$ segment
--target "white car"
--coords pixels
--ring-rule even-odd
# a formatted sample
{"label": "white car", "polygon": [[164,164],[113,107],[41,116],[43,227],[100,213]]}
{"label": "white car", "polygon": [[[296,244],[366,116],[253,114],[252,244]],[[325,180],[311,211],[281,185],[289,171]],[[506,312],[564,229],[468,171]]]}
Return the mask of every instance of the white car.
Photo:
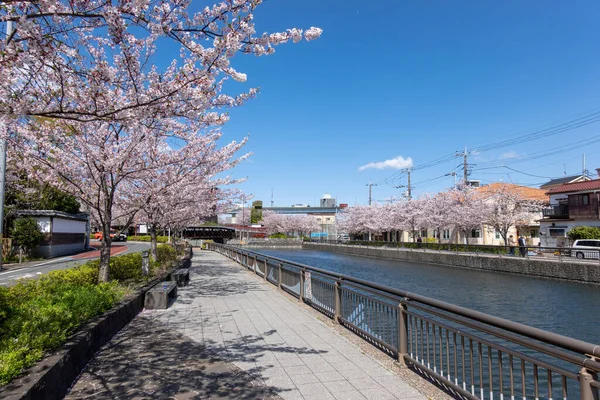
{"label": "white car", "polygon": [[588,258],[597,259],[600,257],[600,240],[596,239],[577,239],[573,244],[571,248],[571,256],[580,259],[590,259]]}

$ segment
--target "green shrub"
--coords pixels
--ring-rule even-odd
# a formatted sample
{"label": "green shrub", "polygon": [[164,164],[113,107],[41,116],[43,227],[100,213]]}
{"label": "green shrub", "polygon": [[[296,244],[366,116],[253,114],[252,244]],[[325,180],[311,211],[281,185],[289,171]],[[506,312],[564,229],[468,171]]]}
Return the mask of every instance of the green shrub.
{"label": "green shrub", "polygon": [[283,239],[288,238],[290,237],[284,233],[274,233],[276,234],[269,235],[269,238]]}
{"label": "green shrub", "polygon": [[157,246],[157,262],[161,264],[170,264],[174,263],[177,259],[177,253],[175,248],[169,245],[163,244]]}
{"label": "green shrub", "polygon": [[[128,236],[127,239],[129,241],[151,242],[151,236],[149,235],[144,235],[142,236]],[[167,243],[169,238],[168,236],[157,236],[157,243]]]}
{"label": "green shrub", "polygon": [[570,240],[574,241],[580,239],[600,239],[600,227],[579,226],[571,229],[567,234]]}
{"label": "green shrub", "polygon": [[36,280],[23,280],[8,288],[0,287],[0,385],[6,384],[24,369],[32,365],[46,353],[55,349],[65,342],[66,338],[84,322],[108,310],[122,298],[124,292],[117,282],[98,284],[93,283],[97,278],[97,270],[87,265],[69,270],[55,271]]}
{"label": "green shrub", "polygon": [[42,238],[42,234],[36,221],[31,217],[24,218],[18,218],[13,223],[13,227],[11,231],[11,236],[27,254],[41,242]]}

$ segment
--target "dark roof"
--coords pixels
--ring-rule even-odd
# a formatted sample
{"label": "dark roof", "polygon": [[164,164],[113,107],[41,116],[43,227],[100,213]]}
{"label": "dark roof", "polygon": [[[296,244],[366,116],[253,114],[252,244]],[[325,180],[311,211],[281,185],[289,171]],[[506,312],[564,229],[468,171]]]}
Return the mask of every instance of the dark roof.
{"label": "dark roof", "polygon": [[575,175],[573,176],[568,176],[560,178],[553,179],[541,185],[540,188],[543,188],[549,186],[554,186],[559,185],[566,184],[576,179],[582,178],[584,176],[580,175]]}
{"label": "dark roof", "polygon": [[14,212],[14,215],[19,216],[44,217],[54,217],[73,220],[87,221],[89,218],[89,214],[84,213],[76,214],[71,214],[59,211],[51,210],[18,210]]}
{"label": "dark roof", "polygon": [[575,192],[586,191],[600,190],[600,179],[592,180],[567,184],[562,185],[551,189],[547,192],[548,194],[565,193]]}

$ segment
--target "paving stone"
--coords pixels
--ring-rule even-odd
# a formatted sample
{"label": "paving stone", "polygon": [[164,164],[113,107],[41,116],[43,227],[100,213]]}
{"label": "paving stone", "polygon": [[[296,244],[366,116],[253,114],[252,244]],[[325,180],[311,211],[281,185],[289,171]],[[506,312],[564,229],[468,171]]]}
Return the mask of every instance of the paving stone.
{"label": "paving stone", "polygon": [[[200,252],[194,256],[190,270],[190,284],[179,289],[179,298],[169,309],[144,312],[139,318],[143,318],[147,326],[160,327],[167,334],[176,335],[187,343],[157,358],[156,353],[163,346],[173,345],[174,341],[161,342],[157,348],[139,346],[149,346],[155,338],[150,334],[157,329],[143,330],[142,334],[128,341],[115,342],[112,357],[104,359],[104,369],[92,370],[99,375],[82,375],[69,400],[87,397],[100,400],[111,398],[143,399],[184,398],[252,398],[317,399],[352,399],[426,398],[303,308],[304,307],[270,284],[221,255],[211,252]],[[97,382],[98,377],[103,377],[102,385]],[[131,362],[131,367],[126,367],[125,361]],[[101,351],[97,359],[105,357]]]}

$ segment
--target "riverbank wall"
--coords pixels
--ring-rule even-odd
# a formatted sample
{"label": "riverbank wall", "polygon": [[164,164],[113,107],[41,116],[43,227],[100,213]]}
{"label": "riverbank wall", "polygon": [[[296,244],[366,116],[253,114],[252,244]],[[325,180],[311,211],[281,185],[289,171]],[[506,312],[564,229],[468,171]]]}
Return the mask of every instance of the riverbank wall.
{"label": "riverbank wall", "polygon": [[302,239],[282,239],[272,238],[264,239],[253,238],[247,239],[241,241],[236,239],[234,240],[230,240],[226,243],[229,245],[245,248],[267,248],[290,249],[302,249]]}
{"label": "riverbank wall", "polygon": [[302,248],[309,250],[328,251],[343,254],[378,258],[439,265],[457,268],[464,268],[494,272],[514,274],[584,283],[600,284],[600,263],[594,262],[547,260],[543,258],[525,258],[506,256],[474,254],[465,253],[439,252],[424,250],[397,248],[387,248],[329,244],[303,243]]}

